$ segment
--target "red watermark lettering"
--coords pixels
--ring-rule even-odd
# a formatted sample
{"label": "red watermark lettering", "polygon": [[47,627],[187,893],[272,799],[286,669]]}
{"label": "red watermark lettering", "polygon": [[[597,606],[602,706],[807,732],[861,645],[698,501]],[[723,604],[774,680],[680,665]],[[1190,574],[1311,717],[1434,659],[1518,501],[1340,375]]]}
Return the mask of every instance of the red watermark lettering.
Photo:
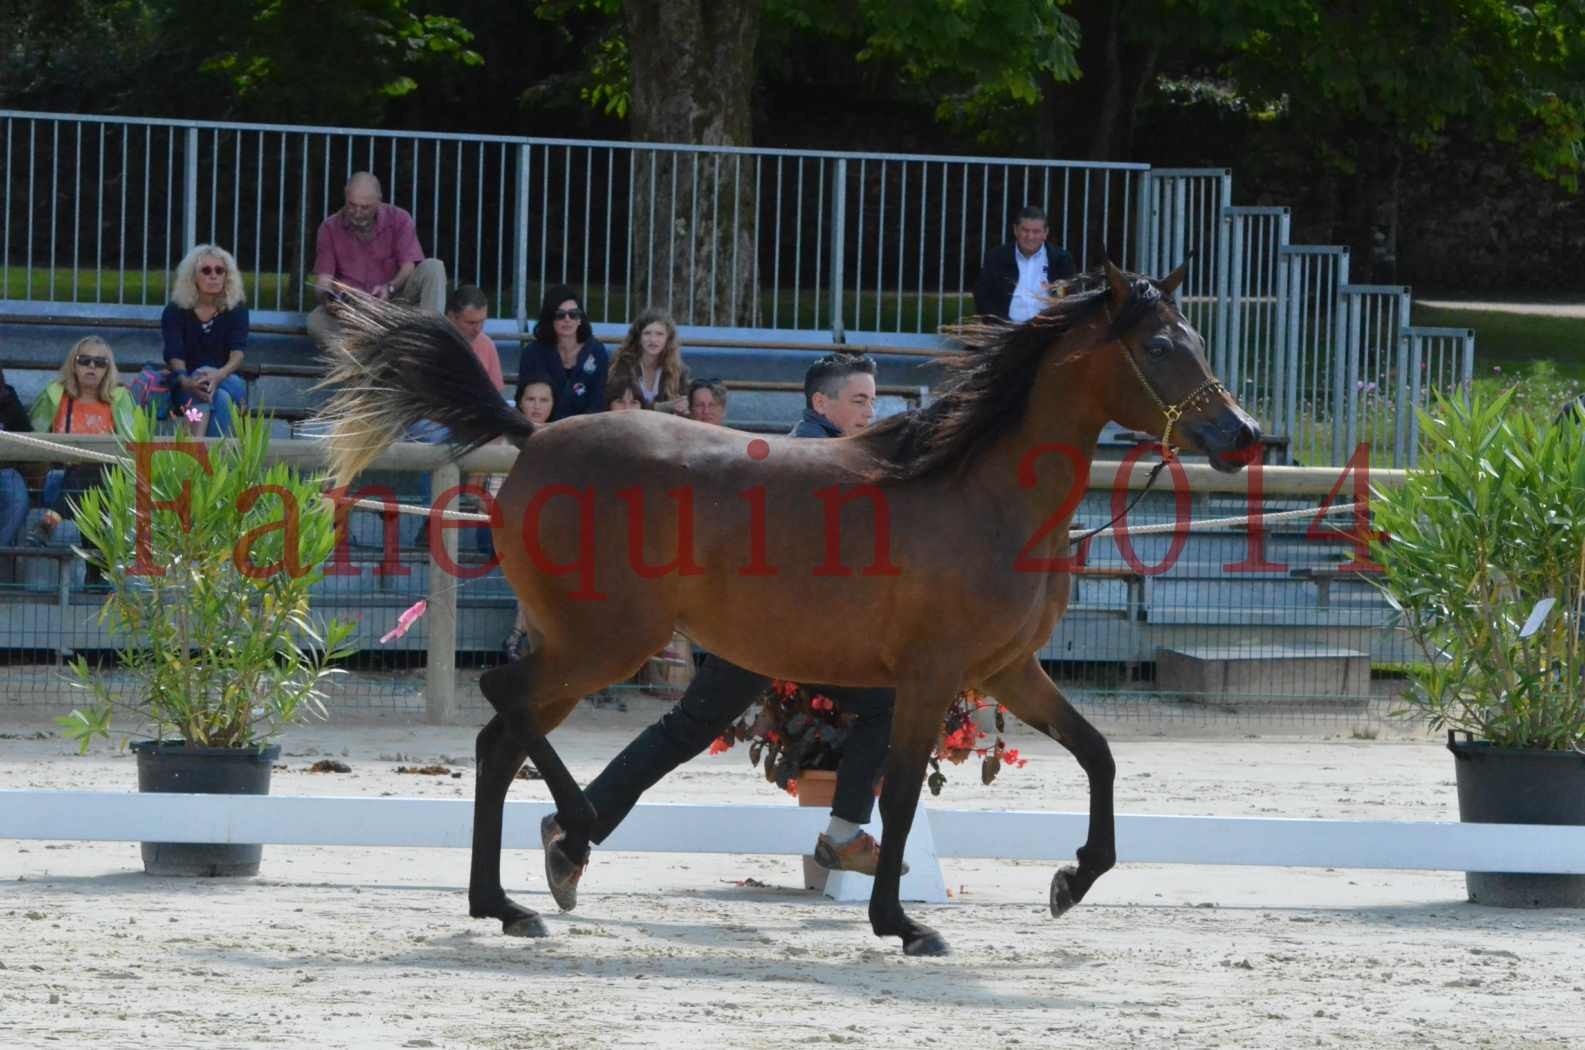
{"label": "red watermark lettering", "polygon": [[151,470],[154,453],[162,451],[175,452],[192,456],[208,475],[211,471],[207,446],[199,443],[168,441],[132,442],[135,470],[135,559],[127,575],[164,576],[164,569],[152,562],[152,515],[155,510],[170,510],[177,514],[184,533],[192,528],[190,482],[184,481],[177,499],[165,501],[154,501],[152,491]]}
{"label": "red watermark lettering", "polygon": [[[1386,540],[1387,534],[1383,531],[1369,529],[1369,500],[1370,444],[1366,441],[1358,446],[1320,507],[1306,532],[1306,539],[1318,542],[1351,544],[1354,548],[1353,559],[1337,567],[1348,571],[1378,573],[1385,571],[1383,566],[1369,559],[1369,547],[1371,539]],[[1353,528],[1345,530],[1322,526],[1329,516],[1328,512],[1351,474],[1353,478]]]}
{"label": "red watermark lettering", "polygon": [[401,563],[399,553],[400,548],[398,503],[394,490],[385,485],[366,485],[349,494],[346,486],[330,489],[324,494],[333,501],[335,508],[335,526],[337,541],[331,560],[325,571],[327,576],[361,576],[361,569],[349,559],[350,519],[354,502],[365,499],[379,499],[385,508],[380,512],[382,524],[381,558],[372,575],[404,577],[411,575],[412,570]]}
{"label": "red watermark lettering", "polygon": [[1173,456],[1165,462],[1171,475],[1174,498],[1174,529],[1169,547],[1162,561],[1154,566],[1146,566],[1139,559],[1134,549],[1125,512],[1127,505],[1127,482],[1134,466],[1145,453],[1158,447],[1150,443],[1141,443],[1129,452],[1120,463],[1112,491],[1111,507],[1116,520],[1114,539],[1125,562],[1131,570],[1145,576],[1159,575],[1169,571],[1177,561],[1188,540],[1187,526],[1192,516],[1192,497],[1186,472],[1178,456]]}
{"label": "red watermark lettering", "polygon": [[1286,572],[1288,565],[1269,561],[1265,557],[1266,533],[1263,508],[1264,481],[1262,460],[1257,456],[1247,464],[1246,537],[1246,557],[1243,561],[1224,564],[1221,570],[1228,573]]}
{"label": "red watermark lettering", "polygon": [[[541,487],[526,508],[522,529],[522,538],[526,551],[536,568],[547,575],[555,577],[578,573],[580,587],[570,595],[577,600],[600,601],[609,596],[597,590],[595,579],[595,491],[591,488],[579,488],[565,483]],[[552,560],[540,542],[540,518],[547,502],[562,495],[577,501],[579,511],[578,554],[572,561],[559,563]]]}
{"label": "red watermark lettering", "polygon": [[756,485],[739,493],[738,497],[749,504],[749,531],[750,553],[749,562],[737,570],[740,576],[775,576],[779,574],[779,568],[768,563],[766,553],[766,490],[764,485]]}
{"label": "red watermark lettering", "polygon": [[500,563],[499,555],[495,554],[487,561],[477,566],[464,566],[451,556],[444,541],[444,530],[472,529],[479,523],[453,520],[446,516],[451,504],[468,494],[479,497],[482,513],[489,515],[491,527],[501,527],[504,519],[492,495],[483,486],[467,483],[446,490],[432,504],[429,516],[428,540],[431,557],[439,570],[459,579],[469,580],[481,578],[495,569]]}
{"label": "red watermark lettering", "polygon": [[[246,532],[239,540],[233,551],[233,564],[242,575],[250,579],[264,580],[285,569],[290,579],[300,579],[312,569],[301,562],[300,539],[301,534],[299,508],[295,495],[287,488],[275,485],[254,485],[239,494],[236,505],[238,512],[245,515],[252,510],[264,495],[273,495],[280,499],[283,512],[281,520],[269,522]],[[261,538],[275,532],[282,532],[283,551],[281,559],[262,566],[256,565],[252,559],[252,546]]]}
{"label": "red watermark lettering", "polygon": [[694,561],[694,495],[692,485],[670,490],[665,494],[676,504],[676,523],[677,545],[676,554],[672,561],[659,565],[651,565],[645,559],[646,502],[644,489],[636,486],[618,491],[617,495],[628,507],[628,541],[629,563],[635,573],[644,579],[659,579],[672,572],[682,576],[702,575],[705,570]]}
{"label": "red watermark lettering", "polygon": [[841,508],[847,503],[860,498],[869,498],[872,507],[874,524],[874,561],[859,573],[864,576],[901,576],[902,569],[890,562],[890,508],[886,494],[880,487],[872,484],[848,485],[835,485],[820,489],[813,494],[824,503],[825,543],[825,561],[811,572],[815,576],[851,576],[853,570],[841,562]]}
{"label": "red watermark lettering", "polygon": [[1034,465],[1042,458],[1055,452],[1068,460],[1073,469],[1073,480],[1068,491],[1055,511],[1049,515],[1019,553],[1014,562],[1014,570],[1020,572],[1070,572],[1083,564],[1083,550],[1077,562],[1069,553],[1050,558],[1032,556],[1031,551],[1047,542],[1048,534],[1067,524],[1088,489],[1090,463],[1079,449],[1066,443],[1047,443],[1033,446],[1021,459],[1018,468],[1018,484],[1021,489],[1034,489],[1038,480]]}

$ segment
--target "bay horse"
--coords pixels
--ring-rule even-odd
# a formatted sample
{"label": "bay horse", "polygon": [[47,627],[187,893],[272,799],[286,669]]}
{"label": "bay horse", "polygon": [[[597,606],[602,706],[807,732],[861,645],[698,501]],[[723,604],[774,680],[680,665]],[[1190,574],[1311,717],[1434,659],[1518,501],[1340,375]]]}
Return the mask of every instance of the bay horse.
{"label": "bay horse", "polygon": [[498,919],[507,935],[546,936],[538,914],[506,897],[499,875],[504,798],[518,768],[529,758],[547,781],[573,862],[586,861],[594,811],[546,738],[584,696],[628,678],[679,629],[699,646],[757,673],[779,679],[896,689],[893,733],[880,802],[885,832],[868,914],[876,936],[899,936],[908,955],[946,954],[946,940],[906,915],[899,902],[900,865],[933,744],[951,700],[966,686],[979,689],[1070,750],[1088,777],[1091,799],[1087,841],[1052,879],[1048,903],[1054,917],[1070,909],[1114,863],[1113,759],[1105,739],[1068,703],[1036,657],[1069,602],[1068,531],[1102,427],[1110,420],[1204,454],[1221,471],[1237,471],[1257,448],[1260,429],[1209,371],[1202,340],[1172,301],[1185,267],[1158,281],[1124,273],[1108,262],[1098,288],[1061,298],[1020,327],[987,322],[957,330],[963,349],[946,361],[955,372],[938,400],[851,437],[818,441],[759,437],[666,414],[639,412],[578,416],[536,429],[498,395],[461,336],[446,321],[363,300],[352,310],[326,382],[335,392],[325,408],[334,484],[344,487],[411,424],[423,418],[443,424],[463,451],[504,435],[522,450],[497,499],[492,527],[501,567],[533,626],[527,656],[484,673],[479,687],[496,713],[478,735],[469,914]]}

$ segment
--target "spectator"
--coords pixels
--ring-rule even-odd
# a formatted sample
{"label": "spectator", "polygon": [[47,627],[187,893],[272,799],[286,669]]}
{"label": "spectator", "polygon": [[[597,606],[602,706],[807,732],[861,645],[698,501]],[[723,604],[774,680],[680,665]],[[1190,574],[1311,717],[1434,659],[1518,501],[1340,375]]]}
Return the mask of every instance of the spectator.
{"label": "spectator", "polygon": [[498,391],[504,392],[505,385],[497,347],[484,330],[488,315],[488,300],[481,288],[471,285],[461,285],[451,292],[446,304],[445,315],[469,343],[471,348]]}
{"label": "spectator", "polygon": [[538,373],[525,373],[519,382],[517,390],[517,407],[522,414],[537,426],[542,426],[550,422],[554,411],[554,388],[548,377]]}
{"label": "spectator", "polygon": [[676,327],[670,317],[662,311],[653,308],[643,312],[632,325],[612,363],[608,383],[612,385],[628,380],[636,381],[643,407],[680,415],[688,414],[689,373],[682,360]]}
{"label": "spectator", "polygon": [[1049,285],[1054,281],[1074,276],[1077,271],[1071,256],[1064,248],[1047,243],[1048,230],[1044,210],[1031,205],[1019,210],[1013,230],[1014,240],[987,253],[973,291],[976,312],[1021,323],[1038,314],[1044,307]]}
{"label": "spectator", "polygon": [[232,255],[218,246],[206,244],[192,248],[176,269],[170,302],[162,314],[163,355],[168,369],[173,413],[196,409],[208,418],[188,421],[193,435],[229,436],[234,432],[233,409],[245,408],[246,385],[236,373],[243,361],[249,332],[249,316],[240,272]]}
{"label": "spectator", "polygon": [[[517,406],[524,416],[537,427],[547,425],[551,420],[555,402],[553,386],[549,378],[538,372],[525,371],[520,378],[517,390]],[[503,643],[502,648],[508,660],[519,660],[526,638],[527,622],[520,603],[517,607],[514,627]]]}
{"label": "spectator", "polygon": [[[605,384],[610,368],[609,354],[601,342],[594,338],[588,318],[573,290],[565,286],[553,286],[545,295],[539,317],[533,332],[534,341],[522,350],[522,371],[531,372],[547,378],[554,392],[553,420],[605,410]],[[514,401],[522,402],[523,385],[521,381]]]}
{"label": "spectator", "polygon": [[700,379],[691,381],[687,389],[689,404],[689,416],[697,421],[724,426],[728,391],[724,383],[718,379]]}
{"label": "spectator", "polygon": [[346,183],[344,208],[322,221],[317,234],[317,252],[314,267],[319,303],[307,319],[309,333],[319,345],[326,345],[339,334],[340,294],[337,283],[381,299],[402,302],[439,315],[445,306],[446,272],[440,260],[424,258],[412,216],[401,208],[383,203],[381,185],[369,172],[358,172]]}
{"label": "spectator", "polygon": [[646,408],[643,398],[643,392],[636,380],[630,376],[624,376],[608,381],[607,392],[607,410],[614,411],[642,410]]}
{"label": "spectator", "polygon": [[[602,843],[627,815],[642,793],[679,765],[697,756],[733,724],[770,685],[770,679],[707,654],[682,699],[611,761],[585,791],[597,816],[589,838]],[[837,773],[837,783],[828,828],[817,836],[814,859],[826,868],[876,874],[880,845],[861,828],[873,815],[875,790],[889,747],[894,695],[892,689],[817,687],[855,717]],[[873,417],[875,363],[865,355],[832,355],[817,360],[806,375],[805,390],[814,392],[810,401],[831,411],[818,417],[828,425],[841,419],[841,426],[810,432],[801,421],[792,437],[844,436],[861,432]],[[560,908],[572,910],[583,865],[563,849],[565,836],[554,813],[543,818],[541,829],[548,885]]]}
{"label": "spectator", "polygon": [[[130,438],[135,408],[129,392],[121,384],[111,347],[96,335],[79,340],[68,353],[59,374],[36,399],[29,416],[34,431],[58,434],[115,434]],[[94,463],[77,463],[61,471],[51,471],[45,482],[43,514],[26,539],[30,545],[46,544],[68,508],[68,500],[99,483],[105,466]]]}
{"label": "spectator", "polygon": [[[8,547],[17,544],[29,510],[29,493],[26,479],[16,466],[0,466],[0,547]],[[32,427],[28,413],[21,404],[15,389],[5,381],[4,374],[0,371],[0,429],[10,432],[31,433]]]}
{"label": "spectator", "polygon": [[874,416],[876,399],[875,362],[866,355],[833,353],[819,359],[807,371],[805,381],[806,410],[792,432],[794,437],[837,437],[856,433],[868,427]]}

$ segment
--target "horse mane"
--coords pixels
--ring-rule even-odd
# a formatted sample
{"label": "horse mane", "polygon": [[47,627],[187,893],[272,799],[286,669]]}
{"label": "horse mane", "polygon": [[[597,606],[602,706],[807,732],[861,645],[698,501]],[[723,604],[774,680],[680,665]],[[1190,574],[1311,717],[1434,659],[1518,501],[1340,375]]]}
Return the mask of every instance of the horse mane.
{"label": "horse mane", "polygon": [[[969,466],[996,438],[1019,425],[1027,412],[1036,372],[1053,343],[1103,310],[1110,293],[1104,274],[1091,273],[1073,281],[1086,290],[1064,296],[1020,326],[996,319],[983,319],[941,329],[960,344],[960,349],[939,359],[954,372],[943,392],[928,406],[891,417],[869,428],[858,439],[881,461],[872,478],[881,482],[910,481]],[[1112,336],[1120,335],[1163,296],[1149,280],[1131,274],[1132,295],[1111,325]],[[1062,359],[1078,354],[1080,348],[1068,348]]]}

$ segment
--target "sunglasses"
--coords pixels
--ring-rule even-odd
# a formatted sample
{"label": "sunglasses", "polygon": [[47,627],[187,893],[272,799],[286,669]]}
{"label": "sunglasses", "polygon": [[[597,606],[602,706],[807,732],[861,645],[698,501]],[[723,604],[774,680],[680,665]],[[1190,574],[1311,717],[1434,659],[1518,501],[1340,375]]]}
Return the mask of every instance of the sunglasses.
{"label": "sunglasses", "polygon": [[222,276],[227,272],[223,266],[202,266],[198,268],[197,272],[204,276]]}
{"label": "sunglasses", "polygon": [[98,368],[106,368],[109,364],[109,358],[100,356],[78,355],[75,363],[80,366],[84,366]]}
{"label": "sunglasses", "polygon": [[582,310],[577,309],[555,311],[553,316],[555,320],[581,320],[583,316]]}

